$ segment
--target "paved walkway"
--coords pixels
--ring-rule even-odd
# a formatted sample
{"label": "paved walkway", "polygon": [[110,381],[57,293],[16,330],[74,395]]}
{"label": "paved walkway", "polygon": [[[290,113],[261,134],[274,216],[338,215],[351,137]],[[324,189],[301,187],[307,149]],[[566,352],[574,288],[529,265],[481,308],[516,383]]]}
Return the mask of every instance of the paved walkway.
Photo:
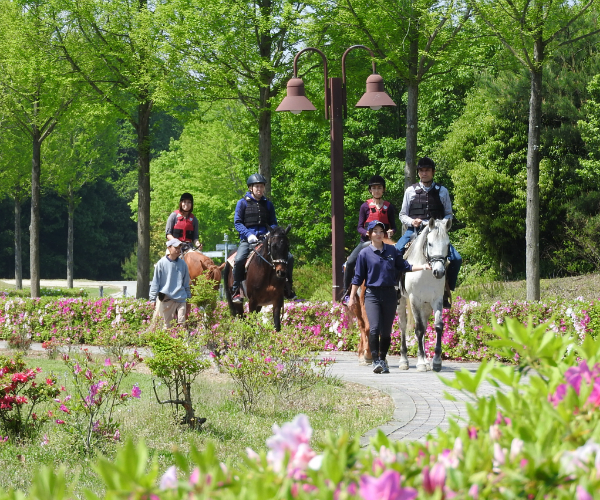
{"label": "paved walkway", "polygon": [[[416,359],[409,359],[410,367],[408,371],[398,370],[399,356],[387,356],[391,374],[373,374],[371,366],[359,366],[357,354],[344,352],[328,352],[328,356],[335,356],[336,360],[331,373],[347,381],[358,383],[377,389],[391,396],[396,407],[391,421],[366,433],[361,439],[361,445],[367,445],[371,437],[381,430],[392,440],[424,440],[429,433],[433,433],[438,429],[447,429],[449,425],[448,420],[451,415],[467,418],[465,402],[468,398],[460,392],[445,385],[434,371],[423,373],[416,371]],[[442,371],[438,373],[446,378],[452,379],[457,371],[464,369],[475,372],[480,364],[449,361],[444,361]],[[497,389],[485,382],[480,388],[479,395],[493,394]],[[444,398],[444,391],[452,394],[458,401],[451,401]]]}

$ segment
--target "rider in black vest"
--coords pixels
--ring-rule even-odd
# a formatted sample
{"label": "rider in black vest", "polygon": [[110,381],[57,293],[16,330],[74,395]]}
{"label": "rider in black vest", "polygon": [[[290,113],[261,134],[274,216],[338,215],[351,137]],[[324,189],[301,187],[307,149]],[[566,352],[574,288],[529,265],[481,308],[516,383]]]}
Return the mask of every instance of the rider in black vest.
{"label": "rider in black vest", "polygon": [[[433,180],[435,172],[435,163],[429,157],[424,157],[419,160],[417,167],[420,183],[410,186],[406,189],[400,214],[400,220],[408,228],[396,244],[396,248],[403,252],[407,244],[421,227],[427,224],[430,218],[439,219],[453,219],[451,200],[447,189],[443,186],[436,184]],[[444,296],[444,307],[449,308],[451,304],[451,296],[450,291],[455,289],[457,278],[462,262],[461,256],[451,244],[448,257],[449,263],[446,274],[446,290]]]}
{"label": "rider in black vest", "polygon": [[[239,234],[240,242],[235,258],[233,270],[232,299],[233,303],[241,303],[240,285],[244,278],[246,261],[250,252],[250,244],[256,243],[260,238],[268,233],[272,227],[278,226],[273,203],[264,196],[266,180],[261,174],[253,174],[247,180],[248,192],[237,203],[234,218],[234,225]],[[287,276],[285,290],[285,298],[292,300],[297,298],[293,288],[293,256],[288,253]]]}

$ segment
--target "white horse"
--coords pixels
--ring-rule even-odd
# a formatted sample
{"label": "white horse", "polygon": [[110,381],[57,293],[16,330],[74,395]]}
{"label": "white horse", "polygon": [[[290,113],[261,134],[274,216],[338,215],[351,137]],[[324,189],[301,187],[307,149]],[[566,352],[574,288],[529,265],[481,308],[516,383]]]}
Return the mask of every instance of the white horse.
{"label": "white horse", "polygon": [[[398,305],[399,322],[401,331],[401,357],[399,368],[405,370],[409,368],[406,343],[407,315],[407,300],[410,305],[415,324],[415,333],[418,344],[418,350],[417,371],[421,372],[431,370],[440,371],[442,366],[442,335],[444,326],[442,313],[445,282],[445,275],[450,242],[448,234],[451,224],[451,219],[438,220],[430,219],[428,224],[416,238],[406,252],[405,258],[411,265],[421,265],[427,263],[431,264],[432,272],[424,271],[405,274],[405,286]],[[427,359],[424,347],[424,338],[432,311],[434,312],[434,323],[437,337],[434,358],[431,366]]]}

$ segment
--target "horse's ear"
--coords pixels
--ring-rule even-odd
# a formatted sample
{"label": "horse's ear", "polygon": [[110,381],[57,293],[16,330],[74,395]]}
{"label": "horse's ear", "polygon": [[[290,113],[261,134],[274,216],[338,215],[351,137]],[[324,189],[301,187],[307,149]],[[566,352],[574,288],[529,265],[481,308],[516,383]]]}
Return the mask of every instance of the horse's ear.
{"label": "horse's ear", "polygon": [[288,225],[284,231],[284,234],[287,234],[290,230],[292,226],[290,225],[292,224],[288,224]]}
{"label": "horse's ear", "polygon": [[452,219],[446,219],[446,229],[447,231],[450,230],[452,223]]}
{"label": "horse's ear", "polygon": [[434,218],[432,217],[431,217],[428,222],[429,228],[430,231],[434,229],[435,227],[436,222]]}

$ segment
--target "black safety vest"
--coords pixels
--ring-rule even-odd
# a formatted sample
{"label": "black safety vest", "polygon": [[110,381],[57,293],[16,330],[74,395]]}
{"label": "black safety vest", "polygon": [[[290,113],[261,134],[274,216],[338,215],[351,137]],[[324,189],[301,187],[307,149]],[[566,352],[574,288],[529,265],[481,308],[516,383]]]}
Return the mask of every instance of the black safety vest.
{"label": "black safety vest", "polygon": [[419,218],[425,220],[432,218],[435,219],[443,219],[445,215],[445,210],[440,198],[439,192],[441,187],[440,185],[435,184],[433,188],[426,192],[419,184],[415,184],[412,186],[415,190],[416,196],[412,201],[409,208],[408,214],[412,219]]}
{"label": "black safety vest", "polygon": [[245,197],[246,203],[246,207],[244,215],[244,224],[246,227],[261,226],[269,226],[269,212],[267,208],[267,198],[262,198],[258,201],[251,197],[247,196]]}

